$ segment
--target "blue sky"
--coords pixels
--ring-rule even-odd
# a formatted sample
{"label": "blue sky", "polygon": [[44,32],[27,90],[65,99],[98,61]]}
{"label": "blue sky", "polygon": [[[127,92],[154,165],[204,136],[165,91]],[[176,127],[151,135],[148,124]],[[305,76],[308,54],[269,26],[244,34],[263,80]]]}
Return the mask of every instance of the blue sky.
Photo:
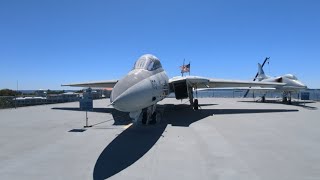
{"label": "blue sky", "polygon": [[299,79],[312,88],[320,88],[319,71],[320,59],[320,1],[274,0],[170,0],[103,0],[99,1],[67,0],[0,0],[0,88],[15,88],[18,79],[20,89],[64,89],[59,84],[85,81],[115,79],[123,77],[132,67],[136,59],[146,53],[155,54],[161,61],[163,66],[170,77],[180,75],[179,67],[185,58],[187,62],[191,60],[191,75],[196,75],[215,78],[236,79],[247,80],[252,79],[257,71],[257,63],[263,61],[266,56],[271,57],[269,66],[265,66],[266,73],[273,76],[289,73],[295,74]]}

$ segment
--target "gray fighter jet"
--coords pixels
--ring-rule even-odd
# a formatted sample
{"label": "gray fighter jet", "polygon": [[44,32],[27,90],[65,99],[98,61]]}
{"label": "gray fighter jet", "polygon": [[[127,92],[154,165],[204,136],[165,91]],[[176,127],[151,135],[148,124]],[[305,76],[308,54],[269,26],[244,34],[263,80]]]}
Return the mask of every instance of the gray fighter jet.
{"label": "gray fighter jet", "polygon": [[246,81],[230,80],[214,79],[196,76],[174,77],[169,79],[158,58],[150,54],[147,54],[142,56],[136,61],[132,70],[123,78],[119,80],[112,80],[96,82],[80,83],[61,85],[65,86],[99,88],[113,88],[110,99],[111,105],[117,110],[125,112],[129,112],[130,117],[136,122],[141,120],[143,124],[145,124],[157,122],[157,118],[156,103],[166,98],[171,93],[175,94],[176,99],[190,99],[190,104],[194,109],[198,109],[198,100],[193,98],[193,92],[199,88],[235,87],[276,87],[285,85],[284,83],[274,82],[262,82]]}

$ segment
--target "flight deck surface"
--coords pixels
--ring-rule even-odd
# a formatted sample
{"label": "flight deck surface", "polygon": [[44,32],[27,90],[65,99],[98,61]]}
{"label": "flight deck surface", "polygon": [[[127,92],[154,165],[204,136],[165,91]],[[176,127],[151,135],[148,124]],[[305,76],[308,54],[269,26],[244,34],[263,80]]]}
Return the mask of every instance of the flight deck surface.
{"label": "flight deck surface", "polygon": [[88,112],[89,122],[93,127],[84,130],[85,120],[85,112],[79,110],[79,102],[36,106],[0,110],[0,179],[105,179],[185,179],[222,179],[265,180],[276,179],[283,180],[320,179],[320,110],[320,103],[309,103],[297,105],[287,105],[279,103],[255,103],[248,99],[203,98],[198,100],[202,110],[194,111],[183,101],[168,98],[159,103],[158,108],[162,117],[161,123],[154,125],[132,125],[128,115],[113,109],[109,104],[109,99],[95,100],[93,112]]}

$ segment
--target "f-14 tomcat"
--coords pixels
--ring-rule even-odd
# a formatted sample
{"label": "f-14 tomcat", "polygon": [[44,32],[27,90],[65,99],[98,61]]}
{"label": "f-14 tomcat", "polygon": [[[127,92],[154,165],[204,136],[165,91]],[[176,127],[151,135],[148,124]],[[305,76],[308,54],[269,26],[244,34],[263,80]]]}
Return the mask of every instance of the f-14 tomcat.
{"label": "f-14 tomcat", "polygon": [[175,94],[176,99],[185,99],[189,98],[190,104],[194,109],[198,109],[198,100],[193,98],[193,91],[199,88],[235,87],[272,87],[283,86],[285,83],[269,82],[262,82],[246,81],[214,79],[196,76],[180,76],[169,79],[158,58],[150,54],[147,54],[142,56],[135,62],[134,67],[125,77],[119,80],[112,80],[96,82],[80,83],[61,85],[65,86],[99,88],[113,88],[110,99],[111,105],[116,109],[123,112],[129,112],[130,116],[136,123],[140,118],[143,124],[153,123],[157,121],[156,103],[166,98],[171,93]]}

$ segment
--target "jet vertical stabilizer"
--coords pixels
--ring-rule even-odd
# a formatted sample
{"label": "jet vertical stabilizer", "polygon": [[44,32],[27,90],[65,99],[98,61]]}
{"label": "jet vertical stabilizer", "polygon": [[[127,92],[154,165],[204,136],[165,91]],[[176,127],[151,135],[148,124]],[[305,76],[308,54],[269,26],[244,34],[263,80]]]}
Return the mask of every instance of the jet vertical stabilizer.
{"label": "jet vertical stabilizer", "polygon": [[258,74],[257,79],[260,81],[267,79],[269,78],[266,76],[264,71],[260,63],[258,63]]}

